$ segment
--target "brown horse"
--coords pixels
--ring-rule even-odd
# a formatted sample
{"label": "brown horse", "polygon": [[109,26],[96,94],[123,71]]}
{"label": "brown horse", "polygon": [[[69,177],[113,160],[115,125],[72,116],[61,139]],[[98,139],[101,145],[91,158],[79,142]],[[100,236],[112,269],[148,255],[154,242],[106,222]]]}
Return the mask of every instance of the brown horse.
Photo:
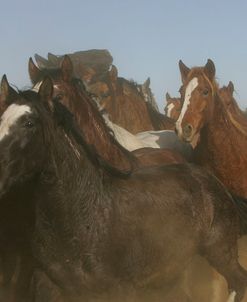
{"label": "brown horse", "polygon": [[135,134],[136,133],[151,130],[155,130],[174,129],[174,125],[173,121],[160,113],[151,102],[147,101],[147,98],[140,86],[131,81],[127,81],[126,79],[118,77],[117,67],[112,66],[111,70],[101,75],[93,77],[91,82],[89,84],[89,90],[99,97],[101,101],[101,103],[109,114],[112,121],[126,129],[130,132]]}
{"label": "brown horse", "polygon": [[[113,144],[108,144],[109,140],[116,140],[113,136],[109,137],[109,131],[105,131],[105,122],[97,107],[95,102],[92,97],[87,91],[80,80],[73,78],[73,65],[69,57],[65,56],[61,64],[61,68],[55,69],[44,69],[40,70],[33,62],[31,58],[29,61],[29,72],[31,80],[34,85],[40,82],[44,77],[48,75],[52,78],[54,85],[54,97],[59,97],[60,101],[73,113],[80,128],[83,132],[89,144],[94,146],[105,160],[118,168],[129,170],[131,168],[124,159],[124,155],[128,152],[122,147],[119,153],[120,148],[115,148]],[[181,163],[185,161],[183,157],[178,153],[172,150],[164,149],[160,149],[155,151],[150,148],[145,148],[141,151],[137,151],[133,154],[129,153],[133,158],[133,155],[137,155],[138,160],[135,165],[140,166],[155,165],[159,164],[180,162]]]}
{"label": "brown horse", "polygon": [[[73,63],[74,67],[73,71],[76,78],[80,78],[82,80],[86,83],[90,82],[91,78],[96,74],[101,74],[108,71],[113,61],[112,57],[108,50],[102,49],[90,49],[92,50],[80,51],[68,54]],[[56,68],[60,65],[62,61],[64,56],[58,56],[48,52],[48,59],[46,59],[37,54],[36,53],[35,58],[40,68]]]}
{"label": "brown horse", "polygon": [[[112,64],[112,56],[105,50],[89,50],[91,51],[79,52],[69,55],[73,63],[74,68],[73,75],[86,83],[88,90],[93,93],[99,98],[101,106],[105,108],[109,115],[111,121],[134,134],[140,132],[150,130],[163,130],[176,128],[174,122],[159,112],[157,104],[150,88],[150,78],[144,84],[140,85],[122,78],[118,77],[118,72],[116,67]],[[39,68],[58,68],[64,56],[58,57],[48,53],[48,60],[36,55],[35,55]]]}
{"label": "brown horse", "polygon": [[241,127],[245,128],[247,132],[247,120],[246,116],[243,111],[239,108],[238,104],[234,97],[233,98],[234,87],[233,83],[230,81],[228,85],[229,86],[224,86],[219,90],[219,94],[228,113],[232,120],[235,120],[241,123]]}
{"label": "brown horse", "polygon": [[218,85],[215,79],[215,67],[212,61],[209,59],[204,67],[195,67],[191,69],[184,65],[182,61],[179,62],[180,69],[183,85],[181,90],[183,103],[181,113],[176,123],[177,134],[184,140],[191,143],[195,148],[195,161],[199,164],[211,170],[234,194],[247,198],[247,152],[247,134],[245,125],[238,115],[230,113],[226,108],[223,99],[222,101],[223,93],[219,91]]}
{"label": "brown horse", "polygon": [[167,149],[162,149],[146,148],[143,148],[132,151],[132,153],[138,160],[138,167],[142,167],[155,165],[168,164],[175,163],[173,164],[180,163],[185,163],[186,161],[182,156],[181,154],[173,150]]}
{"label": "brown horse", "polygon": [[180,98],[175,98],[171,97],[169,93],[166,93],[166,103],[167,103],[164,109],[166,116],[170,118],[176,122],[180,114],[182,106],[182,103]]}

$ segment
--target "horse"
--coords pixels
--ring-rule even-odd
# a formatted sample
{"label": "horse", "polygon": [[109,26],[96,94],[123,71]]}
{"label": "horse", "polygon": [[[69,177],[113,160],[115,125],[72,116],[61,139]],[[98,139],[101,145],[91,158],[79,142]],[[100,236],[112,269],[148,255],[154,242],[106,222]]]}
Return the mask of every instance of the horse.
{"label": "horse", "polygon": [[[157,163],[168,163],[170,156],[173,158],[172,161],[177,158],[178,158],[176,153],[180,154],[185,159],[188,161],[192,161],[193,153],[191,146],[187,143],[181,142],[173,130],[149,131],[141,132],[134,135],[129,132],[123,128],[111,122],[107,114],[103,113],[104,118],[106,123],[113,132],[115,137],[121,145],[130,151],[136,151],[132,153],[138,156],[139,160],[147,164],[141,154],[148,153],[144,156],[156,158],[156,154],[160,156],[164,159],[164,162],[157,160]],[[151,157],[151,148],[154,149],[161,149],[163,150],[153,152]],[[175,152],[175,157],[172,156],[172,152]],[[167,152],[171,154],[166,157]],[[148,160],[151,164],[152,159]],[[142,151],[137,151],[142,148]]]}
{"label": "horse", "polygon": [[220,97],[223,102],[223,106],[224,104],[226,109],[227,113],[232,116],[232,120],[236,115],[236,119],[238,120],[239,123],[241,120],[241,126],[245,128],[247,132],[247,120],[246,116],[242,110],[239,107],[237,102],[233,96],[234,90],[234,84],[230,81],[227,86],[222,86],[224,87],[220,88],[219,93]]}
{"label": "horse", "polygon": [[182,103],[180,98],[172,98],[168,92],[166,94],[166,103],[167,103],[164,109],[166,116],[174,120],[174,121],[178,121],[177,120],[179,116],[181,111]]}
{"label": "horse", "polygon": [[[237,240],[239,231],[237,210],[233,200],[224,186],[211,174],[194,165],[182,164],[143,168],[126,174],[104,161],[95,148],[88,144],[83,134],[79,131],[71,113],[57,100],[53,100],[53,84],[48,77],[42,83],[37,93],[31,90],[9,94],[9,84],[5,81],[4,101],[7,105],[0,122],[0,149],[2,153],[0,159],[3,172],[0,176],[0,197],[9,190],[13,185],[36,179],[34,204],[35,222],[31,240],[33,256],[36,264],[32,282],[31,291],[33,300],[53,302],[59,297],[67,301],[82,299],[89,301],[100,298],[106,301],[155,301],[164,300],[167,289],[180,274],[195,254],[200,253],[225,277],[231,290],[229,301],[241,301],[247,282],[247,272],[238,264],[237,249]],[[125,154],[127,162],[133,160]]]}
{"label": "horse", "polygon": [[149,131],[141,132],[136,134],[136,138],[145,143],[147,147],[156,148],[169,149],[177,152],[183,156],[187,161],[192,161],[193,157],[193,150],[191,146],[187,143],[180,140],[178,138],[174,130],[162,130],[160,131]]}
{"label": "horse", "polygon": [[[162,164],[161,159],[166,160],[163,162],[168,162],[170,158],[173,158],[172,163],[175,160],[180,158],[179,162],[184,162],[183,158],[184,154],[178,155],[179,150],[171,150],[174,146],[173,142],[169,143],[167,138],[166,146],[162,147],[168,149],[152,152],[149,147],[160,148],[158,139],[151,145],[147,139],[140,140],[139,138],[111,121],[106,114],[101,114],[97,105],[98,103],[95,97],[86,90],[82,82],[78,79],[73,77],[73,65],[69,57],[65,55],[60,68],[52,69],[40,69],[36,66],[31,58],[29,61],[29,75],[34,87],[38,87],[46,74],[52,77],[55,89],[54,90],[54,96],[59,97],[60,101],[73,113],[80,127],[85,134],[88,142],[96,147],[100,154],[109,162],[118,167],[121,163],[124,151],[120,155],[119,150],[113,149],[114,145],[106,144],[109,135],[108,132],[100,133],[98,129],[102,129],[101,124],[105,124],[112,130],[113,134],[111,139],[117,139],[121,145],[130,151],[142,148],[146,148],[140,152],[136,151],[135,155],[138,154],[138,165],[146,165],[151,162],[155,164]],[[147,162],[147,156],[151,157]],[[145,152],[147,155],[143,156]],[[174,135],[177,141],[177,137]]]}
{"label": "horse", "polygon": [[118,75],[117,68],[113,65],[110,71],[99,76],[93,77],[89,85],[89,90],[99,97],[103,106],[104,106],[109,114],[112,121],[126,129],[130,132],[134,134],[142,131],[151,130],[171,129],[174,128],[172,121],[167,118],[160,116],[158,122],[156,120],[158,113],[149,102],[145,102],[145,98],[140,88],[138,90],[138,85],[123,78],[119,78]]}
{"label": "horse", "polygon": [[[138,132],[150,130],[155,130],[174,129],[175,125],[173,121],[159,112],[157,104],[150,88],[150,80],[149,78],[141,85],[123,78],[118,77],[118,72],[116,66],[112,65],[112,58],[108,52],[92,50],[87,52],[77,52],[85,55],[80,58],[75,54],[69,54],[74,66],[74,76],[81,79],[86,85],[88,90],[93,93],[99,98],[101,106],[105,107],[110,116],[111,121],[134,134]],[[57,57],[53,55],[49,55],[47,60],[39,56],[35,55],[39,67],[44,68],[57,68],[61,62],[64,56]]]}
{"label": "horse", "polygon": [[176,130],[180,138],[192,144],[194,148],[194,161],[198,164],[212,171],[224,184],[235,195],[247,198],[247,172],[246,168],[247,162],[247,154],[245,151],[247,147],[247,136],[246,127],[239,115],[233,114],[225,107],[225,100],[222,99],[223,95],[219,90],[218,85],[215,79],[215,64],[209,59],[204,67],[197,67],[190,69],[180,60],[179,64],[183,85],[181,91],[182,95],[183,105],[180,115],[176,123]]}
{"label": "horse", "polygon": [[[1,196],[0,201],[0,247],[1,269],[0,299],[7,301],[23,302],[27,301],[27,294],[32,273],[32,259],[30,243],[30,230],[34,224],[33,217],[32,199],[34,194],[35,179],[25,182],[25,184],[14,184],[10,190]],[[7,89],[9,95],[16,92],[5,84],[7,80],[5,76],[4,76],[2,81],[1,88],[2,95],[0,97],[0,117],[6,108],[4,100],[4,95]],[[22,167],[15,166],[17,170]]]}
{"label": "horse", "polygon": [[[86,83],[90,82],[91,78],[96,74],[101,74],[108,71],[113,61],[112,57],[108,50],[102,49],[92,49],[84,51],[79,51],[72,53],[68,54],[68,55],[73,63],[74,67],[74,77],[80,78],[82,80]],[[63,59],[63,56],[58,56],[48,52],[48,60],[35,53],[35,58],[40,68],[57,68],[60,64]]]}
{"label": "horse", "polygon": [[154,110],[153,105],[152,107],[150,103],[146,103],[146,106],[155,131],[164,130],[174,130],[175,126],[174,121],[170,118],[156,110]]}

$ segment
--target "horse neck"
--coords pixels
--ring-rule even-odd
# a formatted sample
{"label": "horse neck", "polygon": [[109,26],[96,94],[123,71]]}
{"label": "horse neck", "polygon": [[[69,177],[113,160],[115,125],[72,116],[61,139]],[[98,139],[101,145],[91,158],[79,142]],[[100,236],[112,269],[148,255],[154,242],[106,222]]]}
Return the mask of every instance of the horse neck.
{"label": "horse neck", "polygon": [[[93,163],[89,157],[87,151],[74,144],[73,140],[70,141],[64,136],[53,142],[50,148],[50,155],[39,186],[37,192],[37,198],[35,204],[36,219],[35,226],[34,246],[35,256],[43,258],[40,249],[36,249],[40,244],[39,239],[44,246],[49,246],[51,251],[56,250],[56,260],[65,262],[64,255],[69,255],[74,259],[81,253],[88,251],[88,247],[92,245],[92,236],[96,236],[102,229],[103,222],[107,222],[108,218],[104,216],[105,209],[110,207],[112,199],[105,197],[112,187],[111,184],[111,177],[100,168]],[[51,263],[55,260],[52,258],[53,254],[46,254],[46,263]],[[81,155],[79,159],[74,149],[76,147]],[[64,254],[60,254],[58,247],[63,247]],[[83,237],[83,241],[77,239]]]}
{"label": "horse neck", "polygon": [[[68,135],[63,131],[59,131],[58,136],[54,136],[50,143],[48,156],[46,165],[42,173],[39,192],[46,195],[46,198],[42,198],[42,202],[48,208],[44,212],[54,211],[54,215],[59,215],[59,211],[56,210],[59,209],[63,215],[67,211],[71,213],[73,207],[79,199],[81,203],[81,207],[84,211],[88,210],[95,205],[96,197],[102,186],[103,171],[96,166],[89,157],[88,152],[80,146]],[[48,202],[44,202],[45,199]]]}
{"label": "horse neck", "polygon": [[218,158],[221,163],[225,161],[226,165],[233,156],[239,152],[240,148],[240,144],[242,144],[244,139],[246,141],[247,134],[244,130],[240,123],[236,120],[233,117],[225,108],[220,97],[216,94],[214,102],[214,109],[213,114],[210,120],[201,132],[200,142],[196,149],[196,158],[200,163],[211,162],[212,164],[217,161]]}
{"label": "horse neck", "polygon": [[232,104],[233,104],[233,108],[229,113],[229,114],[237,123],[241,124],[242,127],[247,134],[247,119],[244,113],[239,107],[236,100],[233,97]]}

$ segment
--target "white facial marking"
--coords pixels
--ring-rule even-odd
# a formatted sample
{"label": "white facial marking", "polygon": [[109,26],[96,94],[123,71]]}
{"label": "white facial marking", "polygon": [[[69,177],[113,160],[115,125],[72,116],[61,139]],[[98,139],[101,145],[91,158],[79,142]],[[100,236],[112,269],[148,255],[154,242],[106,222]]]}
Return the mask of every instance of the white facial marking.
{"label": "white facial marking", "polygon": [[232,292],[231,293],[228,298],[227,302],[234,302],[235,300],[236,292],[234,291]]}
{"label": "white facial marking", "polygon": [[192,93],[194,90],[198,85],[198,79],[195,77],[189,82],[186,88],[185,95],[185,97],[181,112],[179,117],[176,123],[176,128],[178,132],[178,134],[182,135],[182,128],[181,126],[183,118],[185,114],[190,103],[190,100]]}
{"label": "white facial marking", "polygon": [[42,81],[41,81],[36,84],[35,85],[32,89],[32,91],[37,92],[37,94],[42,83]]}
{"label": "white facial marking", "polygon": [[6,136],[9,134],[10,127],[16,123],[20,117],[27,113],[31,113],[31,109],[30,107],[26,105],[21,105],[13,104],[9,106],[3,114],[1,118],[0,127],[0,141]]}
{"label": "white facial marking", "polygon": [[172,103],[170,103],[167,107],[167,117],[171,117],[171,113],[172,109],[176,106]]}

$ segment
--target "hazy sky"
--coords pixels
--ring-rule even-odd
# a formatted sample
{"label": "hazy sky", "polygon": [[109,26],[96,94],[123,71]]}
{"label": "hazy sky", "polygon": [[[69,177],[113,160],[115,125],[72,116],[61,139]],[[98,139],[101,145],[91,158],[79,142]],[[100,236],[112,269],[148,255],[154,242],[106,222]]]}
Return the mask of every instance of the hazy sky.
{"label": "hazy sky", "polygon": [[108,49],[111,53],[120,75],[128,79],[133,79],[139,83],[144,82],[147,77],[151,77],[151,86],[159,105],[163,107],[164,96],[166,91],[175,96],[180,86],[180,75],[178,67],[178,60],[182,59],[187,66],[204,65],[209,57],[215,62],[217,75],[220,85],[228,84],[229,80],[233,81],[236,91],[235,96],[242,108],[247,107],[247,1],[208,0],[200,1],[181,1],[111,0],[61,0],[57,1],[49,0],[10,0],[1,2],[0,21],[1,53],[0,66],[1,75],[6,73],[10,82],[21,88],[30,84],[27,69],[28,58],[36,53],[46,56],[48,52],[59,54],[95,48],[102,49]]}

